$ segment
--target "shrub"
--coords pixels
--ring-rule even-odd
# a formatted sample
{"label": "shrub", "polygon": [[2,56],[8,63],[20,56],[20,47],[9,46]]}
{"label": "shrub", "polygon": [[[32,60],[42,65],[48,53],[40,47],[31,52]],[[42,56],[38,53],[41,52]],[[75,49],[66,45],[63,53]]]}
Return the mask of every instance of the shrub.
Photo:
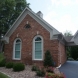
{"label": "shrub", "polygon": [[60,73],[60,74],[48,73],[47,72],[46,78],[65,78],[64,74]]}
{"label": "shrub", "polygon": [[3,52],[1,52],[0,55],[0,61],[4,59],[5,58]]}
{"label": "shrub", "polygon": [[51,55],[49,50],[47,50],[45,54],[44,62],[44,66],[54,66],[54,62]]}
{"label": "shrub", "polygon": [[46,76],[45,75],[45,72],[42,68],[40,71],[40,68],[37,72],[36,70],[36,75],[42,77]]}
{"label": "shrub", "polygon": [[31,70],[34,71],[36,71],[40,69],[35,65],[33,65]]}
{"label": "shrub", "polygon": [[54,73],[53,70],[55,70],[51,67],[48,67],[46,70],[47,72]]}
{"label": "shrub", "polygon": [[22,63],[15,63],[13,67],[13,71],[21,71],[25,69],[25,65]]}
{"label": "shrub", "polygon": [[9,62],[7,63],[6,64],[6,68],[13,68],[13,64],[15,64],[13,62]]}
{"label": "shrub", "polygon": [[0,63],[0,67],[4,67],[6,63],[6,62],[5,58],[1,60]]}

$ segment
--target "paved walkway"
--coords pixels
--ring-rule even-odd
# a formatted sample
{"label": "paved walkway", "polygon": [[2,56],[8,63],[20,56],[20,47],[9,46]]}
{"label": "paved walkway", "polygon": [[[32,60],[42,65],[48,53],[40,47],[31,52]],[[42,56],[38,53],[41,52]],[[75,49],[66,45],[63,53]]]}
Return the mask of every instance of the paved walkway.
{"label": "paved walkway", "polygon": [[66,76],[66,78],[78,78],[78,61],[68,61],[63,65],[62,66],[60,69],[60,71],[64,73]]}

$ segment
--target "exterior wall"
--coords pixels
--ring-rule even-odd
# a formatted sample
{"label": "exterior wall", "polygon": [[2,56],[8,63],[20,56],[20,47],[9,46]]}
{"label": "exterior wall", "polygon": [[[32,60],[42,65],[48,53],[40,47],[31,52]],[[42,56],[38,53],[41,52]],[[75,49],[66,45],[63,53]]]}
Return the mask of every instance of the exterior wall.
{"label": "exterior wall", "polygon": [[[33,38],[38,34],[37,31],[39,32],[39,36],[40,34],[43,38],[43,51],[44,53],[42,54],[45,54],[46,50],[50,50],[51,53],[57,67],[59,64],[58,58],[59,48],[58,50],[59,46],[58,44],[59,44],[58,40],[50,40],[50,33],[44,28],[35,20],[30,16],[28,14],[22,21],[17,28],[10,37],[9,40],[9,44],[5,44],[5,50],[4,48],[5,56],[7,61],[22,62],[26,64],[32,64],[36,63],[40,65],[43,65],[43,61],[33,61],[32,58],[33,44]],[[12,59],[13,55],[13,45],[14,41],[16,38],[20,38],[22,41],[21,57],[21,60],[14,60]],[[31,27],[32,28],[26,29],[25,30],[25,26],[27,22],[28,21]]]}
{"label": "exterior wall", "polygon": [[59,60],[58,60],[60,64],[64,64],[66,62],[67,58],[65,46],[64,44],[59,42]]}

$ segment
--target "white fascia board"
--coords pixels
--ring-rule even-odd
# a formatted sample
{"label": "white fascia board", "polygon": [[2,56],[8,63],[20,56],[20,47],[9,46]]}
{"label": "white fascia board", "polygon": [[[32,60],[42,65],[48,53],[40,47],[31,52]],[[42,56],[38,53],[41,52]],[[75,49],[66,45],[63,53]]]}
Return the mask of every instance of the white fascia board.
{"label": "white fascia board", "polygon": [[42,20],[38,19],[39,18],[33,15],[33,14],[29,12],[28,14],[34,19],[47,30],[50,34],[50,39],[52,39],[53,33],[53,29],[52,29],[45,24]]}
{"label": "white fascia board", "polygon": [[37,15],[36,16],[36,12],[35,14],[31,9],[27,8],[24,9],[24,10],[13,24],[12,26],[5,35],[5,36],[10,37],[11,35],[21,22],[25,17],[27,14],[28,14],[34,18],[32,19],[34,19],[40,24],[47,30],[50,32],[50,40],[54,34],[59,34],[61,32],[58,31],[48,23],[40,17]]}
{"label": "white fascia board", "polygon": [[29,12],[28,14],[40,24],[47,30],[50,32],[50,40],[52,40],[52,36],[56,34],[60,34],[60,32],[53,28],[52,27],[52,26],[48,24],[45,20],[38,16],[33,13]]}
{"label": "white fascia board", "polygon": [[[45,23],[46,27],[46,29],[49,28],[50,30],[48,31],[53,30],[53,34],[59,34],[61,33],[48,23],[42,18],[40,17],[36,14],[31,10],[29,10],[33,12],[29,12],[31,13],[35,16],[37,17],[37,19],[34,20],[38,21],[36,20],[38,19],[42,22]],[[33,18],[34,18],[34,17],[33,16]]]}

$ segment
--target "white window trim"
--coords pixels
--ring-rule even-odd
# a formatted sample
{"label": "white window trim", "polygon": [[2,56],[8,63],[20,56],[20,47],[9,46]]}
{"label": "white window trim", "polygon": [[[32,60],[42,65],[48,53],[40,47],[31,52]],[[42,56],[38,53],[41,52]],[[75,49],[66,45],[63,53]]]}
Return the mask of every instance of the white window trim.
{"label": "white window trim", "polygon": [[[33,40],[33,48],[32,46],[33,50],[32,55],[32,60],[38,60],[36,61],[40,60],[38,61],[43,60],[43,39],[42,36],[38,35],[34,37]],[[42,50],[42,58],[40,59],[35,59],[35,44],[35,40],[38,36],[39,37],[42,39],[41,43],[42,41],[42,48],[41,46]],[[36,41],[36,42],[40,42],[38,41]]]}
{"label": "white window trim", "polygon": [[[13,46],[13,60],[21,60],[21,52],[22,46],[22,42],[20,38],[16,38],[14,41]],[[20,58],[15,58],[15,44],[18,39],[21,41],[20,46]]]}

